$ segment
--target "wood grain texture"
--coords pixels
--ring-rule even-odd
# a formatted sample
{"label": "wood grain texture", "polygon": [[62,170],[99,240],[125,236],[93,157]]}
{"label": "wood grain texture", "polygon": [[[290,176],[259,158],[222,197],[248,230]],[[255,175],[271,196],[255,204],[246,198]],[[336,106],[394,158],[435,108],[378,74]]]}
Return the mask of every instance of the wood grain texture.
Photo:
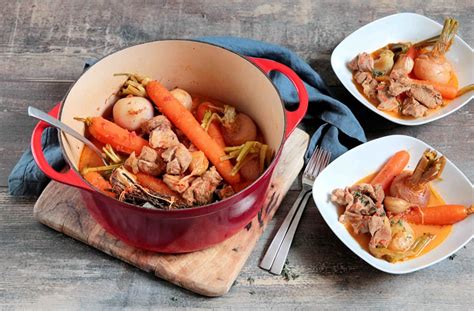
{"label": "wood grain texture", "polygon": [[229,293],[221,298],[208,299],[178,288],[149,274],[95,250],[38,223],[31,215],[35,198],[11,198],[5,188],[8,174],[17,158],[28,144],[34,121],[26,117],[26,105],[33,104],[45,110],[54,106],[68,88],[68,83],[80,75],[84,60],[103,56],[122,47],[155,39],[215,35],[234,35],[268,41],[289,47],[311,64],[346,104],[355,112],[365,129],[369,139],[397,133],[414,136],[429,143],[444,153],[473,181],[474,109],[472,102],[454,114],[430,124],[417,127],[403,127],[385,121],[358,103],[340,84],[332,70],[329,61],[332,50],[343,38],[361,26],[386,15],[408,11],[425,15],[441,23],[445,16],[454,16],[461,22],[459,34],[470,46],[474,45],[472,16],[473,8],[472,1],[407,1],[374,0],[364,1],[229,1],[128,1],[126,5],[117,1],[1,1],[2,11],[0,39],[0,149],[2,153],[0,166],[0,309],[63,308],[73,309],[136,308],[193,308],[276,309],[371,309],[468,310],[474,305],[472,294],[474,253],[471,244],[458,252],[454,260],[446,260],[428,269],[404,276],[393,276],[374,270],[350,252],[333,234],[325,224],[312,202],[305,211],[289,255],[289,262],[300,275],[297,279],[288,281],[258,269],[258,263],[267,245],[297,195],[294,191],[289,193],[257,245]]}
{"label": "wood grain texture", "polygon": [[266,199],[258,215],[244,228],[226,241],[207,249],[187,254],[161,254],[137,249],[127,245],[106,232],[92,217],[88,212],[79,190],[56,182],[51,182],[43,192],[34,206],[34,216],[42,223],[56,230],[94,247],[112,256],[129,263],[147,272],[152,272],[157,276],[170,282],[199,294],[207,296],[221,296],[228,292],[259,238],[303,166],[303,159],[309,140],[308,134],[297,128],[285,143],[280,159],[275,169]]}

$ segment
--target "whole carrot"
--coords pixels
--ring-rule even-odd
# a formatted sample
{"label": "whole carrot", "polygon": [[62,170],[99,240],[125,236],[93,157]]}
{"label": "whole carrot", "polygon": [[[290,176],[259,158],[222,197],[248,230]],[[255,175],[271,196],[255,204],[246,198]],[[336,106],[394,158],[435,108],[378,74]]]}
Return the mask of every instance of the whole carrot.
{"label": "whole carrot", "polygon": [[114,192],[111,191],[112,187],[110,183],[106,180],[97,172],[93,171],[89,171],[83,175],[84,178],[95,187],[108,196],[112,197],[116,196]]}
{"label": "whole carrot", "polygon": [[138,183],[143,186],[152,190],[158,193],[172,197],[178,198],[182,197],[176,192],[170,189],[161,179],[153,177],[153,176],[140,172],[139,171],[136,175]]}
{"label": "whole carrot", "polygon": [[86,118],[85,122],[88,127],[89,133],[97,140],[104,144],[109,144],[117,151],[129,154],[133,152],[140,154],[143,147],[148,145],[148,142],[144,139],[138,136],[133,132],[131,132],[104,118],[99,116],[100,117],[94,117]]}
{"label": "whole carrot", "polygon": [[197,148],[201,150],[216,168],[220,174],[229,184],[234,185],[240,181],[240,174],[232,174],[233,166],[229,160],[220,161],[225,155],[224,149],[213,139],[209,135],[201,126],[189,110],[179,103],[169,91],[157,81],[151,81],[146,86],[147,94],[155,104],[160,111],[178,128],[183,132],[186,136]]}
{"label": "whole carrot", "polygon": [[410,156],[408,152],[404,150],[401,150],[394,154],[385,164],[382,168],[370,182],[372,185],[381,184],[382,187],[385,193],[387,193],[391,183],[395,177],[401,173],[407,164],[409,160]]}
{"label": "whole carrot", "polygon": [[402,216],[406,221],[417,224],[434,225],[450,225],[458,222],[465,219],[469,215],[474,213],[474,209],[472,206],[468,208],[462,205],[442,205],[438,206],[433,206],[421,208],[417,207],[412,209],[407,213]]}
{"label": "whole carrot", "polygon": [[[223,148],[227,147],[226,146],[220,127],[220,126],[216,121],[212,121],[209,125],[207,131],[209,135],[210,136]],[[210,103],[208,102],[204,102],[198,106],[197,113],[197,120],[202,123],[202,119],[203,119],[206,112],[209,108]]]}

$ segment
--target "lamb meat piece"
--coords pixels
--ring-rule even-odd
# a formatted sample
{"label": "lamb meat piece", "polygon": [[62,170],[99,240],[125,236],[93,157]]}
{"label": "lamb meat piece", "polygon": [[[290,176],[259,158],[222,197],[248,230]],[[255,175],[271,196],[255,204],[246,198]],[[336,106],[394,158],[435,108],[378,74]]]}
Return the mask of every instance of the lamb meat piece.
{"label": "lamb meat piece", "polygon": [[167,117],[163,115],[158,115],[149,120],[144,122],[141,126],[142,132],[146,133],[147,134],[151,133],[153,130],[161,126],[171,128],[172,124],[171,123]]}
{"label": "lamb meat piece", "polygon": [[370,54],[363,52],[356,56],[348,65],[349,68],[354,71],[361,71],[372,72],[374,68],[374,60]]}
{"label": "lamb meat piece", "polygon": [[347,189],[341,189],[339,188],[334,190],[333,189],[330,200],[335,203],[342,206],[351,205],[353,204],[354,199],[352,193]]}
{"label": "lamb meat piece", "polygon": [[179,141],[176,135],[172,130],[171,128],[164,126],[160,126],[156,128],[150,133],[149,139],[149,143],[151,147],[156,148],[168,148],[178,144],[180,142]]}
{"label": "lamb meat piece", "polygon": [[373,79],[369,80],[367,78],[362,84],[363,89],[363,93],[369,98],[372,99],[376,99],[377,90],[378,84],[377,80]]}
{"label": "lamb meat piece", "polygon": [[138,163],[138,159],[135,154],[133,151],[124,163],[125,168],[130,171],[131,171],[135,174],[137,174],[139,171]]}
{"label": "lamb meat piece", "polygon": [[218,196],[220,200],[222,200],[231,196],[235,194],[235,192],[232,187],[233,186],[227,185],[226,184],[223,188],[217,191]]}
{"label": "lamb meat piece", "polygon": [[387,216],[372,216],[368,224],[370,233],[372,237],[369,243],[369,246],[374,247],[387,247],[391,240],[391,232],[390,221]]}
{"label": "lamb meat piece", "polygon": [[421,105],[418,101],[411,97],[407,97],[403,102],[401,111],[402,115],[408,116],[412,116],[416,118],[422,117],[427,114],[428,109],[423,105]]}
{"label": "lamb meat piece", "polygon": [[368,80],[368,82],[369,82],[373,79],[372,74],[368,72],[359,71],[358,70],[354,76],[354,78],[358,84],[362,84],[364,81]]}
{"label": "lamb meat piece", "polygon": [[410,90],[410,84],[408,84],[401,82],[398,80],[390,80],[390,82],[388,90],[388,94],[392,96],[397,96],[401,94]]}
{"label": "lamb meat piece", "polygon": [[385,111],[395,111],[399,108],[399,104],[396,98],[388,93],[388,88],[386,84],[382,84],[381,82],[377,90],[377,98],[380,103],[377,107],[379,109]]}
{"label": "lamb meat piece", "polygon": [[437,91],[430,85],[423,85],[413,84],[407,94],[409,97],[413,97],[415,99],[420,103],[428,108],[433,109],[437,107],[442,104],[442,98],[441,94]]}
{"label": "lamb meat piece", "polygon": [[222,178],[213,166],[202,175],[203,176],[195,178],[189,188],[184,192],[182,196],[186,201],[187,204],[191,205],[198,204],[200,205],[210,203],[212,199],[214,193],[222,180]]}
{"label": "lamb meat piece", "polygon": [[161,156],[164,161],[167,162],[166,169],[167,173],[174,175],[183,174],[188,168],[192,160],[192,156],[189,150],[182,144],[180,143],[170,147],[163,152]]}
{"label": "lamb meat piece", "polygon": [[144,146],[141,151],[140,155],[138,158],[138,167],[141,172],[154,176],[160,175],[164,172],[165,168],[165,164],[159,155],[157,151],[147,146]]}
{"label": "lamb meat piece", "polygon": [[182,193],[186,191],[189,187],[189,183],[193,181],[193,178],[189,176],[183,177],[179,175],[174,175],[166,174],[164,175],[163,176],[163,181],[170,189],[179,193]]}
{"label": "lamb meat piece", "polygon": [[370,232],[369,231],[369,223],[371,216],[365,216],[355,213],[350,212],[346,212],[339,217],[339,221],[344,224],[350,224],[356,234],[361,234]]}

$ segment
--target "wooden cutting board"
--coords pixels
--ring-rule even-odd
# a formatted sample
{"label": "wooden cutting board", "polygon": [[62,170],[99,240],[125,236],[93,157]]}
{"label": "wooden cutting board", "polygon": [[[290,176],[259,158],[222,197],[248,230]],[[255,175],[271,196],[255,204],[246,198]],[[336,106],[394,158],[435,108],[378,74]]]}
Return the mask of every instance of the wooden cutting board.
{"label": "wooden cutting board", "polygon": [[199,294],[207,296],[220,296],[228,292],[253,249],[258,239],[265,229],[294,180],[303,166],[303,158],[309,139],[308,134],[301,130],[296,129],[286,142],[279,162],[275,170],[271,185],[267,194],[267,198],[258,215],[242,230],[224,242],[204,250],[186,254],[164,254],[141,250],[127,245],[106,232],[89,214],[80,195],[80,190],[52,181],[43,192],[34,206],[34,215],[42,223],[73,238],[90,245],[110,255],[133,265],[145,271],[153,273],[158,277]]}

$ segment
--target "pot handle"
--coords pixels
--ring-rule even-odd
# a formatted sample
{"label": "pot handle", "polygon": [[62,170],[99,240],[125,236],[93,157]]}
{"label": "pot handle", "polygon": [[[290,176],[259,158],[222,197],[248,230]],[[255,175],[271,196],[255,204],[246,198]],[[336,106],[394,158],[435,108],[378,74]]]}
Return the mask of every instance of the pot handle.
{"label": "pot handle", "polygon": [[303,82],[294,71],[290,68],[282,64],[272,60],[252,57],[247,57],[249,59],[267,74],[272,71],[276,70],[288,77],[295,87],[297,91],[299,99],[299,104],[298,108],[294,111],[290,111],[286,110],[286,129],[285,136],[287,139],[302,119],[306,113],[308,106],[308,95],[305,87]]}
{"label": "pot handle", "polygon": [[[58,172],[50,166],[45,157],[43,152],[42,143],[42,135],[45,129],[51,126],[45,122],[41,121],[35,126],[32,135],[31,144],[31,148],[34,159],[41,171],[45,174],[52,179],[65,184],[87,190],[90,190],[90,187],[79,177],[78,173],[70,168],[64,172]],[[58,118],[60,107],[60,103],[58,103],[48,114],[54,118]]]}

